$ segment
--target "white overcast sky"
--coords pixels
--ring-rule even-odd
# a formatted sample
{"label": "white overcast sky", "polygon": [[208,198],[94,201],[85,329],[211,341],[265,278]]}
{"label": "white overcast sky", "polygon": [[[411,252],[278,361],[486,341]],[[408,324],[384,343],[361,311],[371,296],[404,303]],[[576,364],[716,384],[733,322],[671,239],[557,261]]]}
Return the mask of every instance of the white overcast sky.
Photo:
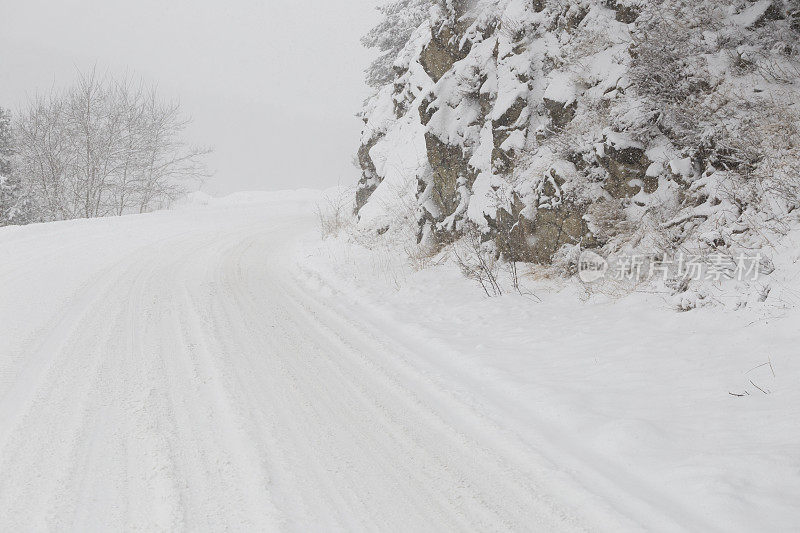
{"label": "white overcast sky", "polygon": [[115,71],[132,71],[157,84],[165,96],[179,96],[184,110],[193,117],[190,140],[216,148],[209,161],[216,174],[204,188],[215,195],[236,191],[328,186],[353,182],[358,176],[350,161],[358,145],[360,125],[354,115],[369,93],[362,82],[362,72],[373,53],[360,48],[359,38],[377,19],[376,0],[30,0],[0,0],[0,106],[13,109],[37,92],[73,82],[78,68],[84,70],[94,64]]}

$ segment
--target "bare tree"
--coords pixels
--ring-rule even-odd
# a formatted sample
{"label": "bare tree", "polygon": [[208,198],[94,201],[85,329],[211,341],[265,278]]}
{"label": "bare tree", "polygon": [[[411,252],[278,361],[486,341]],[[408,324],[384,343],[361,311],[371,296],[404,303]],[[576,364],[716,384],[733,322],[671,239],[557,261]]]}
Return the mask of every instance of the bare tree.
{"label": "bare tree", "polygon": [[65,90],[54,90],[31,101],[18,116],[15,131],[17,172],[36,208],[39,220],[56,220],[105,216],[147,211],[165,206],[208,176],[202,157],[211,151],[186,144],[182,137],[189,120],[182,113],[178,102],[161,100],[154,89],[127,77],[117,78],[92,70],[81,76],[75,85]]}

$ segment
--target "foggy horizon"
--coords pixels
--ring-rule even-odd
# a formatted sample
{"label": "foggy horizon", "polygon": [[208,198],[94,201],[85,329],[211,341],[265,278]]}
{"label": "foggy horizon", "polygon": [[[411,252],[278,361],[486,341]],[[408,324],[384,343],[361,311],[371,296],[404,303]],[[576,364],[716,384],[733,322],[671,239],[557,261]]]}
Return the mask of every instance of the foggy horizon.
{"label": "foggy horizon", "polygon": [[134,75],[155,86],[163,98],[179,98],[183,112],[193,119],[185,135],[191,143],[215,148],[207,161],[214,174],[201,189],[214,195],[251,190],[272,190],[302,187],[321,188],[356,182],[358,173],[351,163],[359,142],[360,123],[355,115],[369,92],[363,80],[363,70],[374,53],[363,48],[358,40],[376,19],[375,0],[355,0],[343,4],[315,1],[299,4],[286,0],[263,3],[248,1],[229,5],[203,0],[196,2],[182,0],[166,5],[150,0],[133,5],[115,1],[71,0],[54,5],[40,0],[15,5],[12,15],[0,21],[0,43],[7,55],[0,86],[0,106],[16,111],[31,95],[74,84],[79,74],[96,66],[99,72]]}

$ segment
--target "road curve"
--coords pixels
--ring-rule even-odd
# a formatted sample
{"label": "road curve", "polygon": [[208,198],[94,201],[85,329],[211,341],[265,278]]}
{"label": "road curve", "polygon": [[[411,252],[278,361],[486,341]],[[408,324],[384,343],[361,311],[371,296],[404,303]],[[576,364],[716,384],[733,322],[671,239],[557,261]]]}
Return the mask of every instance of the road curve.
{"label": "road curve", "polygon": [[[285,216],[217,224],[146,239],[98,269],[15,357],[16,367],[6,372],[0,397],[0,530],[276,530],[287,531],[334,530],[470,530],[565,531],[585,529],[571,511],[546,494],[524,457],[502,451],[484,432],[486,425],[463,409],[456,412],[442,405],[429,380],[402,363],[392,340],[358,327],[357,319],[328,310],[294,277],[287,251],[299,227],[309,229],[310,217]],[[83,253],[103,254],[103,244],[85,242]]]}

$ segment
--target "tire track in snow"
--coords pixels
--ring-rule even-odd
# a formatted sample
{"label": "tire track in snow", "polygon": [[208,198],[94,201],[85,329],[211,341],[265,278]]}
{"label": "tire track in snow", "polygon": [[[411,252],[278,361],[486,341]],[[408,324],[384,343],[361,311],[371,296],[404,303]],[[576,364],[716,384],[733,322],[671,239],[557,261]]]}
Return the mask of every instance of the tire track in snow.
{"label": "tire track in snow", "polygon": [[[417,368],[403,362],[402,350],[390,339],[356,326],[356,317],[339,316],[297,286],[286,256],[296,236],[310,226],[311,217],[262,214],[254,210],[240,217],[219,215],[212,224],[144,243],[122,260],[109,265],[69,303],[65,313],[37,346],[28,344],[24,365],[0,402],[0,529],[291,530],[586,530],[583,513],[549,494],[548,466],[535,463],[541,458],[503,445],[470,407],[458,404]],[[623,517],[614,516],[615,525],[631,526]]]}
{"label": "tire track in snow", "polygon": [[[480,448],[427,411],[424,405],[382,375],[376,374],[360,350],[329,338],[309,311],[296,303],[294,294],[277,268],[265,269],[258,264],[268,248],[249,243],[237,254],[228,255],[229,266],[218,271],[228,274],[228,313],[235,314],[253,331],[271,325],[264,340],[267,346],[262,361],[251,361],[246,367],[251,372],[270,363],[262,377],[277,374],[282,377],[266,384],[266,388],[283,388],[288,400],[280,411],[289,414],[295,426],[304,423],[295,442],[306,445],[302,456],[314,460],[307,468],[309,480],[298,480],[288,489],[302,495],[320,495],[302,484],[324,488],[331,478],[338,480],[333,493],[345,491],[350,502],[360,506],[350,515],[375,518],[374,522],[349,524],[356,527],[387,527],[399,523],[433,526],[458,525],[463,529],[505,527],[522,531],[536,522],[540,527],[566,529],[578,526],[566,519],[566,514],[543,501],[543,497],[522,483],[510,466],[498,463],[490,450]],[[323,498],[310,501],[305,507],[319,509],[333,506]],[[253,281],[261,274],[260,289],[253,290]],[[265,302],[274,301],[272,310],[265,311]],[[337,471],[340,464],[347,464],[349,468]]]}

